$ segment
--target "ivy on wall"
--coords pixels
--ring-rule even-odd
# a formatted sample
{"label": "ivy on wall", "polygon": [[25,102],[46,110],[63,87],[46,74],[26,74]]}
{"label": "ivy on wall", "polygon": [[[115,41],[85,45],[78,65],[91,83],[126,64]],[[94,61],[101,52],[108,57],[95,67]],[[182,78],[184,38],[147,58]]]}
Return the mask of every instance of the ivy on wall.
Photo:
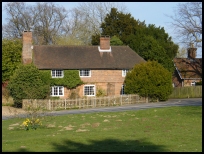
{"label": "ivy on wall", "polygon": [[55,86],[53,85],[59,86],[63,86],[69,89],[75,88],[76,87],[84,83],[83,82],[81,79],[80,79],[78,70],[64,70],[64,77],[62,78],[52,78],[51,75],[51,70],[40,70],[40,71],[42,75],[42,77],[46,83],[50,85],[51,86]]}

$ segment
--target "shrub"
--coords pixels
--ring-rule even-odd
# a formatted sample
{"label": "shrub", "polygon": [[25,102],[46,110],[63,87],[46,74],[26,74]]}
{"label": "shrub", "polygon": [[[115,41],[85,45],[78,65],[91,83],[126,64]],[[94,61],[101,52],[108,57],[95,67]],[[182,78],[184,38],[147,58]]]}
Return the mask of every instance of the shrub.
{"label": "shrub", "polygon": [[127,73],[125,80],[125,85],[124,89],[126,94],[138,94],[143,97],[149,97],[153,100],[155,100],[159,99],[160,101],[164,101],[168,99],[168,97],[172,92],[173,89],[172,84],[172,77],[171,73],[160,64],[156,61],[150,61],[146,62],[135,65],[133,69]]}
{"label": "shrub", "polygon": [[49,95],[50,90],[49,85],[47,85],[43,79],[37,67],[32,64],[28,64],[26,65],[20,65],[18,69],[16,69],[13,75],[10,80],[9,85],[8,83],[8,88],[12,97],[13,97],[15,106],[17,107],[21,107],[22,105],[22,99],[42,99]]}

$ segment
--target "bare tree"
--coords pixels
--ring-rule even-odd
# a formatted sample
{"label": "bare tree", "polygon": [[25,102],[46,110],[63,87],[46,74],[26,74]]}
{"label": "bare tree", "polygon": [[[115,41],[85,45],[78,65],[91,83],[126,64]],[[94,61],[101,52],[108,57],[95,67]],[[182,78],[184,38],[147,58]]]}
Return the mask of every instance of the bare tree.
{"label": "bare tree", "polygon": [[183,48],[179,48],[178,51],[178,52],[176,56],[178,58],[187,58],[187,52],[186,48],[182,47]]}
{"label": "bare tree", "polygon": [[82,2],[76,7],[72,9],[68,10],[62,7],[57,6],[55,3],[51,3],[39,2],[34,4],[22,2],[9,2],[4,7],[7,13],[7,24],[2,26],[3,37],[20,38],[24,30],[33,31],[34,44],[60,44],[58,39],[66,38],[63,44],[65,44],[68,40],[69,44],[87,45],[91,44],[91,36],[94,34],[100,34],[100,26],[103,21],[105,17],[110,11],[112,7],[114,7],[121,11],[126,11],[126,8],[124,4],[115,2]]}
{"label": "bare tree", "polygon": [[94,34],[100,34],[100,27],[105,17],[110,11],[112,7],[118,8],[121,11],[126,11],[126,7],[120,3],[108,2],[80,2],[79,5],[71,10],[71,16],[68,20],[67,23],[70,23],[65,25],[64,26],[63,28],[66,34],[68,34],[69,33],[73,37],[79,39],[85,43],[83,44],[91,44],[91,36]]}
{"label": "bare tree", "polygon": [[174,21],[170,23],[172,24],[171,25],[174,29],[180,42],[179,43],[183,44],[187,47],[189,47],[189,43],[194,43],[197,48],[202,47],[202,2],[188,2],[186,3],[179,3],[177,7],[175,8],[174,13],[175,13],[174,16],[170,16],[166,15],[169,17]]}
{"label": "bare tree", "polygon": [[23,30],[30,30],[30,24],[34,22],[32,18],[32,13],[30,10],[29,12],[30,8],[29,6],[26,6],[25,2],[10,2],[5,5],[5,9],[8,17],[5,19],[8,21],[6,25],[3,26],[4,34],[5,37],[12,38],[20,38]]}
{"label": "bare tree", "polygon": [[12,37],[16,38],[21,37],[23,31],[26,30],[30,31],[31,30],[33,31],[34,39],[36,44],[55,44],[55,37],[60,34],[61,27],[64,20],[67,16],[67,11],[65,8],[57,6],[56,4],[50,2],[48,3],[45,2],[41,3],[39,2],[35,4],[37,5],[25,5],[30,3],[20,2],[10,2],[5,5],[5,9],[7,13],[7,24],[3,27],[4,33],[4,37]]}

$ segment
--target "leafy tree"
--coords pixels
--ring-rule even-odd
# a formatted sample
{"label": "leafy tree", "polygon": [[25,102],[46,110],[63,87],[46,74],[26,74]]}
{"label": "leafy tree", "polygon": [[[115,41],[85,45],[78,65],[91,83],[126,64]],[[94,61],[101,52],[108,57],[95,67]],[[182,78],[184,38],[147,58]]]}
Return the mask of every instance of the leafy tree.
{"label": "leafy tree", "polygon": [[[163,47],[166,52],[167,56],[172,59],[175,57],[178,51],[179,46],[173,42],[171,37],[169,37],[168,33],[166,33],[163,27],[155,27],[155,25],[153,24],[149,24],[143,31],[144,34],[142,35],[151,36],[156,40],[159,45]],[[136,36],[138,34],[137,32]]]}
{"label": "leafy tree", "polygon": [[171,94],[173,89],[172,84],[172,77],[171,73],[162,66],[162,65],[155,61],[148,61],[143,63],[135,65],[133,69],[127,73],[124,83],[125,83],[125,93],[130,94],[138,94],[143,97],[149,97],[153,100],[158,99],[161,101],[163,101],[167,100],[169,95]]}
{"label": "leafy tree", "polygon": [[[137,21],[132,17],[130,13],[128,14],[123,13],[118,11],[117,8],[111,8],[111,12],[108,14],[106,16],[104,20],[101,25],[101,31],[102,29],[101,35],[108,35],[111,37],[115,35],[116,36],[126,45],[127,45],[126,39],[128,35],[136,33],[136,29],[140,27],[144,26],[144,22]],[[97,43],[98,45],[99,43],[99,38]],[[95,40],[94,40],[95,43],[97,41]],[[93,35],[92,38],[94,37]],[[92,43],[93,44],[93,40]]]}
{"label": "leafy tree", "polygon": [[118,46],[123,45],[123,43],[118,37],[114,35],[115,36],[111,37],[110,41],[110,45],[111,45],[115,46],[120,45]]}
{"label": "leafy tree", "polygon": [[50,89],[50,87],[43,79],[38,68],[32,64],[29,64],[25,65],[19,65],[19,68],[15,70],[14,74],[13,75],[10,79],[10,81],[8,85],[8,90],[9,88],[10,93],[14,100],[14,104],[15,103],[17,107],[17,105],[21,105],[22,101],[22,99],[42,99],[49,95]]}
{"label": "leafy tree", "polygon": [[159,44],[157,40],[153,38],[154,37],[150,35],[146,35],[142,37],[141,38],[142,41],[139,41],[139,45],[137,40],[138,40],[136,35],[132,36],[127,39],[130,40],[130,46],[131,48],[135,48],[137,49],[137,53],[147,61],[149,60],[153,61],[152,60],[158,61],[162,66],[168,70],[173,73],[174,69],[174,66],[172,61],[168,56],[165,49]]}
{"label": "leafy tree", "polygon": [[2,83],[9,80],[15,70],[21,62],[22,42],[22,40],[18,39],[9,40],[7,39],[2,39]]}

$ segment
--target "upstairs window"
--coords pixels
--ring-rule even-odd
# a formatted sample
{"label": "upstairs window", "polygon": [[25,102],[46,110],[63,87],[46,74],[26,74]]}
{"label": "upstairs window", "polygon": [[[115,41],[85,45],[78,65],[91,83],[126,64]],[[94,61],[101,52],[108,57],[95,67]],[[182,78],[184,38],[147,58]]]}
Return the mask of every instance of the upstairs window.
{"label": "upstairs window", "polygon": [[52,78],[63,78],[64,77],[64,73],[63,70],[52,70],[51,73]]}
{"label": "upstairs window", "polygon": [[127,73],[129,70],[125,69],[123,70],[122,71],[122,77],[125,77]]}
{"label": "upstairs window", "polygon": [[91,77],[91,71],[89,70],[80,70],[79,73],[80,73],[80,77]]}

